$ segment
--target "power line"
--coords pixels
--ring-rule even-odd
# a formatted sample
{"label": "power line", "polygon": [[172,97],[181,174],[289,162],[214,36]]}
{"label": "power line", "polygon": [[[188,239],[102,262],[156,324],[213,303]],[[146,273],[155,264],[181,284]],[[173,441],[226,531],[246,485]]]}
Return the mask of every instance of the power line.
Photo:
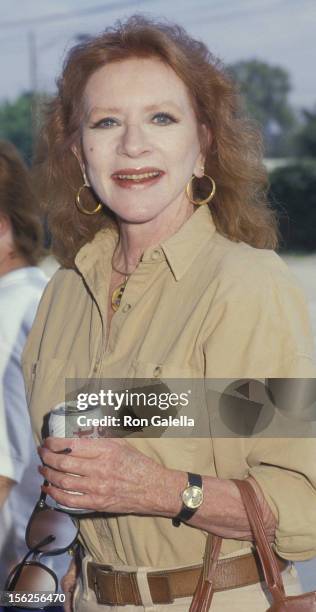
{"label": "power line", "polygon": [[[80,9],[68,12],[52,14],[35,18],[20,20],[12,20],[0,23],[0,29],[20,27],[34,26],[47,23],[58,22],[76,18],[77,17],[93,15],[104,12],[117,9],[137,7],[141,4],[152,4],[152,0],[128,0],[119,4],[115,1],[105,5],[100,5],[93,7],[84,9]],[[256,13],[260,14],[272,11],[289,2],[297,1],[295,0],[278,0],[273,6],[273,0],[265,0],[269,3],[265,7],[260,0],[260,7],[254,5],[250,0],[250,8],[243,8],[227,12],[223,11],[215,13],[205,13],[204,18],[219,21],[223,21],[245,16]],[[207,3],[206,8],[213,9],[222,5],[220,1],[215,6]],[[300,0],[305,3],[305,5],[315,1],[313,0]],[[0,39],[0,43],[10,39],[6,38]],[[199,19],[194,21],[195,24],[200,23]],[[196,6],[193,11],[196,13]],[[203,25],[205,25],[205,21],[202,21]]]}
{"label": "power line", "polygon": [[[248,0],[249,6],[241,6],[227,11],[225,6],[221,6],[224,10],[212,13],[213,8],[218,8],[209,3],[204,13],[200,15],[193,7],[192,10],[197,18],[190,21],[190,26],[195,25],[207,26],[211,22],[216,22],[216,23],[234,20],[241,18],[253,17],[257,15],[260,16],[267,13],[273,13],[274,11],[278,11],[291,0],[265,0],[267,4],[263,4],[262,0],[259,0],[260,4],[256,6],[252,0]],[[299,8],[291,4],[292,9],[298,8],[302,9],[302,5],[308,5],[312,0],[300,0]]]}
{"label": "power line", "polygon": [[[212,23],[219,24],[222,22],[227,22],[227,23],[242,19],[252,18],[258,16],[259,19],[263,15],[275,12],[281,9],[284,4],[287,0],[278,0],[275,5],[269,4],[265,6],[263,5],[259,7],[251,6],[248,8],[237,10],[232,10],[228,12],[220,12],[213,14],[206,11],[202,19],[196,13],[196,18],[193,17],[190,22],[189,31],[192,26],[197,27],[195,26],[207,27]],[[301,2],[307,2],[310,0],[301,0]]]}
{"label": "power line", "polygon": [[81,9],[69,12],[57,13],[30,19],[12,20],[0,23],[0,29],[4,29],[18,27],[33,26],[49,22],[49,23],[58,21],[62,21],[83,16],[87,16],[104,12],[115,9],[129,8],[133,6],[138,6],[145,3],[151,3],[151,0],[130,0],[121,3],[119,6],[117,2],[111,2],[106,5],[100,5],[86,9]]}

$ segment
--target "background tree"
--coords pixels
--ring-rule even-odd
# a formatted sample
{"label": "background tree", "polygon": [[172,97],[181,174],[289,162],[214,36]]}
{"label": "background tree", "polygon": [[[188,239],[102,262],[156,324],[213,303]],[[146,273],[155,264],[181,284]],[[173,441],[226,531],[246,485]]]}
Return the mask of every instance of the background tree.
{"label": "background tree", "polygon": [[262,128],[266,146],[266,153],[267,157],[290,156],[292,152],[296,122],[295,115],[288,101],[288,97],[291,87],[289,74],[286,70],[278,66],[272,66],[256,59],[248,61],[240,61],[229,66],[229,71],[239,86],[240,92],[244,97],[249,115],[259,122]]}
{"label": "background tree", "polygon": [[32,115],[33,97],[32,93],[28,92],[22,94],[15,100],[11,102],[7,101],[3,102],[0,106],[0,138],[11,141],[18,149],[23,156],[26,162],[30,164],[32,158],[33,140],[33,120]]}
{"label": "background tree", "polygon": [[314,160],[304,160],[306,161],[297,162],[276,169],[271,172],[269,176],[270,180],[270,200],[273,206],[278,212],[280,225],[281,237],[281,250],[304,252],[316,252],[316,165]]}
{"label": "background tree", "polygon": [[311,111],[307,110],[303,110],[303,114],[304,124],[298,136],[298,150],[303,156],[312,157],[316,157],[316,106],[315,109]]}

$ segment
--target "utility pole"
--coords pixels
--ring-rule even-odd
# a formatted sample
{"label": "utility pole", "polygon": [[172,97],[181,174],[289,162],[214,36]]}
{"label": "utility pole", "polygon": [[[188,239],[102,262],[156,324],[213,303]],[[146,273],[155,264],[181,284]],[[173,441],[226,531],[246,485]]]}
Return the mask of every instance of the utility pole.
{"label": "utility pole", "polygon": [[37,82],[37,61],[36,40],[34,31],[28,31],[28,41],[29,63],[30,90],[34,94],[36,94],[38,85]]}
{"label": "utility pole", "polygon": [[38,126],[38,73],[37,56],[36,39],[34,31],[28,31],[28,46],[29,68],[29,76],[30,90],[32,97],[32,106],[31,110],[32,114],[32,131],[33,135],[32,139],[33,143],[33,151],[35,143]]}

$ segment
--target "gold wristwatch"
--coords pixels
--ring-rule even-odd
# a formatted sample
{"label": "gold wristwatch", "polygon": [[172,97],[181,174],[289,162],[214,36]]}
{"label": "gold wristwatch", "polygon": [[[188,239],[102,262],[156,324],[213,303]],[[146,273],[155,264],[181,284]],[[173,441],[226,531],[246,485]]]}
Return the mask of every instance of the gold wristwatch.
{"label": "gold wristwatch", "polygon": [[172,519],[173,526],[179,527],[182,522],[190,520],[194,514],[201,505],[203,501],[203,492],[202,477],[198,474],[188,473],[188,483],[186,488],[182,491],[181,497],[183,504],[180,513]]}

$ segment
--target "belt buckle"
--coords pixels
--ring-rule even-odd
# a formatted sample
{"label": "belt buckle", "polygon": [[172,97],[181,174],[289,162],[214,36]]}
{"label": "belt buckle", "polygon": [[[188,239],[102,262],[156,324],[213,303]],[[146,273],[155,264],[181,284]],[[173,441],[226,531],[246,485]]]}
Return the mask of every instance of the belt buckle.
{"label": "belt buckle", "polygon": [[101,603],[101,594],[98,582],[97,577],[95,574],[93,578],[94,592],[95,592],[96,598],[99,604]]}
{"label": "belt buckle", "polygon": [[[118,606],[131,605],[142,605],[141,597],[136,577],[136,571],[131,571],[117,570],[111,565],[102,565],[97,567],[93,578],[94,590],[98,603],[104,605]],[[102,579],[108,575],[109,580],[107,582],[102,584]],[[126,596],[126,587],[130,593]],[[128,578],[127,584],[124,580]]]}
{"label": "belt buckle", "polygon": [[98,581],[98,576],[101,575],[102,577],[102,573],[112,573],[113,571],[113,566],[109,565],[102,565],[102,568],[96,567],[94,573],[93,578],[94,590],[97,600],[99,604],[104,604],[103,597]]}

